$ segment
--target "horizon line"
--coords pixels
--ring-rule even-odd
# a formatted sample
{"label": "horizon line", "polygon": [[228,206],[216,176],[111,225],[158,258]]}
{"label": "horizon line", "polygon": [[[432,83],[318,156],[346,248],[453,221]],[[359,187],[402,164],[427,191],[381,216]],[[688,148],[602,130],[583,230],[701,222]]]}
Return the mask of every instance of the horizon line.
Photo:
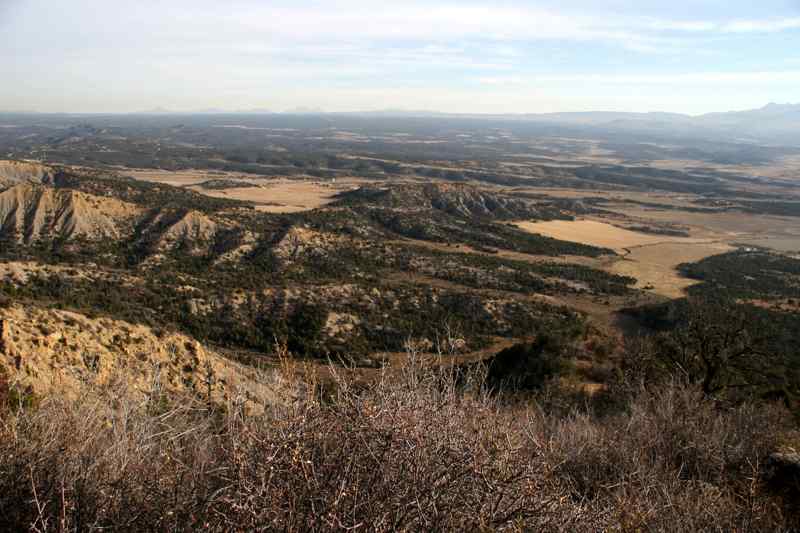
{"label": "horizon line", "polygon": [[45,115],[90,116],[173,115],[295,115],[354,115],[377,114],[434,115],[457,117],[516,117],[591,114],[657,115],[673,115],[693,118],[713,114],[735,113],[767,109],[771,107],[800,107],[800,102],[796,103],[789,102],[781,103],[772,101],[760,107],[722,111],[713,111],[695,114],[667,111],[578,110],[572,111],[491,113],[487,112],[458,112],[412,109],[392,108],[370,109],[351,111],[329,111],[313,108],[306,110],[302,108],[275,111],[267,109],[212,109],[186,110],[158,109],[134,111],[49,111],[27,110],[0,110],[0,115]]}

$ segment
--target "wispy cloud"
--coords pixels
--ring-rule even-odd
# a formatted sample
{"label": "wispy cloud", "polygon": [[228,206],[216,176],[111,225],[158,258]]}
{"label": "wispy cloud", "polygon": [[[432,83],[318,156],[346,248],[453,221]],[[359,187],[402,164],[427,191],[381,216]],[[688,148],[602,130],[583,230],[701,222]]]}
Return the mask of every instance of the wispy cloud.
{"label": "wispy cloud", "polygon": [[587,11],[580,14],[529,6],[505,6],[411,1],[391,4],[376,10],[373,3],[353,2],[339,3],[335,9],[317,6],[272,7],[261,4],[219,16],[205,17],[201,14],[192,15],[194,22],[224,32],[228,28],[301,41],[333,39],[355,42],[370,41],[401,41],[422,40],[430,42],[447,42],[457,39],[478,39],[500,42],[557,40],[614,42],[622,46],[668,44],[681,38],[680,34],[693,35],[722,35],[732,33],[775,33],[800,29],[800,17],[777,17],[758,19],[730,19],[723,16],[707,20],[642,17]]}
{"label": "wispy cloud", "polygon": [[641,25],[633,24],[640,27],[649,28],[658,31],[672,31],[692,33],[722,34],[731,33],[776,33],[800,29],[800,17],[788,18],[748,19],[716,20],[680,20],[658,19],[646,19]]}
{"label": "wispy cloud", "polygon": [[480,84],[496,86],[515,86],[545,84],[579,83],[585,84],[622,85],[640,86],[645,85],[676,85],[681,86],[703,84],[734,84],[761,85],[781,83],[795,83],[800,84],[800,70],[790,70],[786,71],[756,71],[734,72],[706,72],[663,74],[587,74],[520,76],[498,77],[482,77],[474,80]]}
{"label": "wispy cloud", "polygon": [[795,18],[751,20],[737,20],[726,23],[721,26],[721,31],[735,33],[768,32],[779,32],[800,29],[800,17]]}

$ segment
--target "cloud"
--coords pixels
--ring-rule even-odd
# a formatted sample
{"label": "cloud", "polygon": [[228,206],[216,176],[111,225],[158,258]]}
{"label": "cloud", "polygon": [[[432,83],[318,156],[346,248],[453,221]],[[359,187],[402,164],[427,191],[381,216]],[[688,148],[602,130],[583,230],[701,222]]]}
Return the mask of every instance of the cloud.
{"label": "cloud", "polygon": [[[463,48],[464,43],[481,43],[483,56],[512,61],[521,57],[520,47],[541,42],[599,43],[642,54],[666,54],[699,50],[708,44],[703,40],[721,35],[791,31],[800,28],[800,18],[736,19],[682,19],[639,17],[589,6],[576,12],[527,4],[479,4],[455,0],[387,2],[379,7],[365,0],[349,0],[311,5],[303,2],[290,3],[237,0],[222,3],[204,0],[159,2],[144,0],[122,4],[95,0],[75,0],[63,4],[40,0],[30,0],[17,16],[23,29],[15,40],[19,47],[33,39],[79,53],[95,53],[99,46],[122,52],[149,53],[165,48],[234,54],[299,56],[303,50],[328,49],[319,58],[338,57],[347,60],[369,55],[376,60],[384,50],[429,46],[428,57],[455,57],[451,48]],[[39,29],[44,25],[50,28],[44,36]],[[470,53],[462,50],[461,57]]]}
{"label": "cloud", "polygon": [[678,21],[674,20],[649,20],[642,25],[658,31],[671,31],[691,33],[722,34],[741,33],[777,33],[800,29],[800,17],[789,17],[787,18],[753,19],[738,19],[723,21],[697,20]]}
{"label": "cloud", "polygon": [[228,28],[235,32],[254,33],[272,38],[304,42],[324,40],[337,40],[347,42],[387,42],[408,41],[449,42],[467,39],[498,42],[533,42],[547,40],[612,42],[627,48],[650,50],[659,45],[676,44],[680,36],[719,35],[734,33],[773,33],[800,29],[800,17],[777,17],[761,19],[680,19],[641,17],[586,9],[578,13],[527,5],[476,4],[451,2],[398,2],[375,8],[374,3],[352,2],[337,3],[336,8],[317,6],[272,6],[261,4],[247,4],[246,8],[229,10],[225,13],[197,13],[185,19],[190,22],[224,34]]}
{"label": "cloud", "polygon": [[60,41],[71,47],[84,43],[90,46],[100,37],[114,48],[130,45],[144,47],[160,41],[225,44],[256,38],[264,43],[304,43],[329,42],[358,44],[415,42],[440,43],[468,40],[499,43],[530,42],[550,40],[615,42],[623,46],[660,44],[664,39],[651,33],[652,27],[637,20],[605,16],[565,14],[556,10],[524,6],[479,5],[449,2],[395,2],[376,8],[374,3],[352,1],[321,5],[279,5],[257,2],[212,3],[179,1],[156,4],[147,0],[120,5],[114,2],[98,2],[94,0],[77,0],[66,5],[33,0],[19,17],[31,36],[38,34],[42,23],[52,22],[51,33],[71,38]]}
{"label": "cloud", "polygon": [[800,17],[789,17],[785,18],[755,19],[738,19],[718,21],[704,20],[669,20],[649,19],[640,25],[658,31],[672,31],[692,33],[722,34],[731,33],[776,33],[800,29]]}
{"label": "cloud", "polygon": [[559,75],[545,75],[522,77],[518,76],[502,77],[480,77],[475,80],[478,84],[497,86],[513,86],[547,84],[561,84],[565,83],[578,84],[627,85],[639,86],[646,85],[676,85],[680,86],[728,84],[747,85],[758,85],[796,83],[800,85],[800,70],[789,70],[787,71],[755,71],[733,72],[706,72],[663,74],[581,74]]}
{"label": "cloud", "polygon": [[720,31],[731,33],[751,33],[755,32],[764,33],[782,32],[788,30],[795,30],[800,29],[800,17],[794,18],[769,19],[757,20],[735,20],[722,25]]}
{"label": "cloud", "polygon": [[[389,4],[378,9],[371,3],[350,2],[336,7],[277,6],[250,4],[241,9],[230,9],[222,14],[212,10],[185,14],[173,13],[182,22],[179,26],[195,28],[191,34],[184,33],[184,37],[200,40],[233,38],[240,39],[244,36],[258,36],[265,41],[300,43],[326,42],[395,44],[413,42],[423,42],[448,46],[452,43],[465,40],[496,43],[495,48],[499,53],[515,52],[509,45],[503,48],[502,43],[533,42],[548,40],[590,41],[596,40],[613,41],[624,44],[633,41],[653,41],[653,37],[615,25],[607,25],[593,17],[568,15],[554,11],[529,7],[407,2]],[[174,28],[161,28],[167,32],[175,32]],[[167,14],[166,19],[172,19],[173,14]]]}
{"label": "cloud", "polygon": [[[800,17],[757,17],[722,6],[717,12],[692,10],[695,18],[683,18],[676,9],[658,8],[659,16],[641,16],[631,0],[613,1],[617,9],[584,0],[544,4],[548,0],[440,0],[389,2],[346,0],[309,2],[302,0],[138,0],[134,2],[110,2],[106,0],[0,0],[0,51],[0,70],[19,82],[2,90],[5,97],[26,106],[31,86],[52,107],[59,106],[62,93],[88,104],[105,93],[111,102],[136,100],[135,109],[165,105],[170,94],[196,103],[196,107],[224,107],[226,97],[269,99],[286,94],[287,106],[324,104],[301,99],[322,95],[329,106],[364,107],[348,95],[361,95],[380,102],[379,91],[391,96],[386,87],[405,90],[424,107],[424,94],[437,95],[429,107],[438,106],[458,90],[467,91],[461,100],[479,105],[483,92],[504,93],[499,105],[514,101],[531,105],[530,89],[542,85],[559,94],[575,85],[589,102],[595,85],[607,86],[611,94],[622,85],[686,87],[693,85],[759,87],[771,84],[782,88],[798,81],[793,49],[776,47],[800,27]],[[513,92],[524,90],[529,96],[515,100]],[[724,72],[735,67],[753,72]],[[642,95],[657,104],[660,97],[646,95]],[[759,51],[750,43],[767,43]],[[762,12],[777,12],[764,5]],[[692,96],[678,92],[674,98]]]}

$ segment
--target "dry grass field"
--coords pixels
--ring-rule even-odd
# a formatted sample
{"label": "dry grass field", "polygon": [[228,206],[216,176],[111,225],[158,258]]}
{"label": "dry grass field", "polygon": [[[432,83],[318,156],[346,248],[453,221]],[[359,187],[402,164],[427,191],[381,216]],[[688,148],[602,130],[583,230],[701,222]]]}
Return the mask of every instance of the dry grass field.
{"label": "dry grass field", "polygon": [[[677,159],[655,160],[649,163],[651,167],[673,170],[682,170],[688,168],[694,168],[748,175],[758,177],[796,182],[800,171],[800,156],[794,155],[789,155],[767,164],[733,164],[729,165],[710,163],[706,161]],[[786,191],[796,195],[798,191]]]}
{"label": "dry grass field", "polygon": [[257,204],[257,210],[274,213],[290,213],[311,210],[325,205],[333,201],[336,194],[348,189],[352,185],[333,185],[327,182],[313,181],[315,182],[280,180],[267,182],[261,181],[259,186],[212,190],[205,189],[198,187],[192,187],[193,190],[212,197],[250,201]]}
{"label": "dry grass field", "polygon": [[[577,190],[568,188],[541,188],[515,187],[513,193],[528,192],[561,198],[578,199],[588,196],[603,197],[609,202],[602,207],[610,212],[607,216],[571,221],[520,222],[516,225],[523,230],[559,239],[613,249],[621,256],[595,259],[568,257],[548,259],[560,262],[573,262],[637,278],[637,287],[649,289],[655,296],[674,298],[683,296],[685,288],[694,283],[675,271],[678,265],[729,251],[737,245],[765,246],[786,252],[800,252],[800,222],[797,218],[757,215],[735,212],[697,213],[682,208],[694,207],[695,196],[662,192]],[[325,180],[256,177],[239,173],[196,170],[176,171],[131,170],[126,173],[142,180],[185,187],[211,197],[234,199],[253,202],[259,211],[274,213],[293,213],[320,208],[332,202],[338,193],[360,186],[364,180],[348,177],[337,179],[336,183]],[[688,231],[688,237],[644,233],[624,228],[633,224],[678,228]],[[199,184],[211,179],[230,179],[252,183],[252,187],[235,187],[220,189],[205,189]],[[506,251],[498,251],[505,258],[541,262],[542,258]],[[638,202],[668,205],[671,209],[645,207],[628,202]],[[479,253],[465,246],[443,251],[473,253]],[[425,247],[437,247],[432,243],[420,242]],[[502,192],[505,187],[492,187]]]}
{"label": "dry grass field", "polygon": [[623,257],[615,261],[598,261],[596,266],[614,273],[633,277],[638,280],[637,287],[652,290],[655,294],[672,298],[681,297],[685,288],[693,284],[693,281],[683,277],[676,271],[676,267],[681,263],[698,261],[706,257],[726,252],[732,249],[731,245],[709,237],[678,237],[646,234],[625,229],[603,222],[592,220],[578,220],[574,221],[524,222],[516,224],[522,229],[555,238],[613,249]]}
{"label": "dry grass field", "polygon": [[241,178],[241,175],[229,173],[204,170],[189,170],[175,171],[140,169],[125,169],[122,173],[133,178],[144,181],[154,183],[160,183],[180,187],[194,185],[201,183],[210,179],[229,178]]}
{"label": "dry grass field", "polygon": [[599,221],[585,219],[572,221],[558,220],[543,222],[521,222],[516,225],[526,231],[539,234],[558,239],[582,243],[612,249],[619,252],[635,247],[665,243],[688,244],[695,244],[705,242],[704,238],[700,239],[649,234],[632,231]]}
{"label": "dry grass field", "polygon": [[[323,206],[333,201],[334,197],[339,193],[356,187],[364,181],[357,178],[343,178],[334,183],[329,180],[310,179],[306,180],[265,177],[256,177],[244,173],[200,170],[171,171],[140,169],[126,169],[124,173],[139,180],[187,188],[211,197],[255,202],[257,210],[272,213],[291,213],[312,210]],[[224,179],[252,183],[252,187],[236,187],[217,189],[207,189],[200,186],[204,181]]]}
{"label": "dry grass field", "polygon": [[684,294],[684,289],[698,282],[681,276],[675,268],[679,264],[699,261],[707,257],[731,251],[733,247],[725,243],[715,242],[693,244],[677,243],[662,243],[631,248],[629,253],[622,259],[611,264],[608,270],[615,273],[634,277],[638,280],[636,287],[641,288],[652,287],[652,291],[660,295],[671,298],[681,298]]}
{"label": "dry grass field", "polygon": [[800,219],[796,217],[785,217],[732,212],[700,213],[677,210],[657,210],[621,205],[605,207],[629,218],[654,221],[658,223],[677,224],[689,226],[694,237],[701,237],[741,244],[766,247],[785,252],[800,252]]}
{"label": "dry grass field", "polygon": [[[655,209],[621,203],[607,204],[603,207],[615,213],[614,223],[626,222],[677,225],[688,230],[690,237],[678,237],[647,234],[629,230],[598,220],[556,221],[517,224],[521,229],[555,238],[610,248],[624,257],[616,261],[604,261],[595,266],[615,273],[632,276],[638,280],[637,287],[650,289],[656,294],[671,298],[683,297],[684,289],[695,282],[681,276],[674,268],[681,263],[695,262],[707,257],[732,250],[737,245],[765,246],[783,252],[800,252],[800,220],[795,217],[770,216],[728,211],[702,213],[671,209]],[[685,198],[673,197],[672,201],[655,194],[649,196],[652,202],[678,205],[689,200]],[[574,191],[574,196],[565,191],[557,196],[579,197],[578,191]],[[648,198],[630,198],[645,202]]]}
{"label": "dry grass field", "polygon": [[676,223],[693,227],[692,235],[703,236],[713,235],[734,238],[741,237],[793,235],[800,236],[800,219],[793,217],[787,217],[753,214],[731,211],[726,212],[700,213],[678,210],[659,210],[628,206],[604,206],[604,208],[618,212],[628,217],[647,219],[657,222]]}

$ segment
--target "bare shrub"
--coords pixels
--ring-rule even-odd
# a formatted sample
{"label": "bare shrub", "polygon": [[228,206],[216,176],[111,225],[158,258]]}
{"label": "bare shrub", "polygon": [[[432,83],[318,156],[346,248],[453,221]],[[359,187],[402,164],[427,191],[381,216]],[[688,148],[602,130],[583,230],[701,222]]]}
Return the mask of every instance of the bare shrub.
{"label": "bare shrub", "polygon": [[562,491],[547,473],[545,463],[532,460],[521,434],[514,433],[515,418],[499,411],[498,406],[484,395],[461,396],[450,374],[411,368],[399,381],[384,379],[366,390],[354,390],[342,379],[331,404],[308,404],[270,426],[261,426],[249,436],[261,445],[248,447],[248,453],[233,457],[237,465],[224,483],[235,488],[218,502],[223,530],[234,527],[303,530],[356,529],[390,531],[403,530],[472,530],[501,529],[528,523],[543,526],[557,514]]}
{"label": "bare shrub", "polygon": [[670,385],[655,392],[641,391],[631,402],[627,413],[598,419],[583,413],[552,421],[546,429],[548,461],[556,466],[554,474],[568,482],[573,499],[587,504],[597,516],[607,516],[624,529],[674,531],[725,530],[780,530],[785,519],[777,505],[766,493],[760,483],[761,461],[776,445],[776,438],[785,427],[786,413],[781,409],[770,406],[743,406],[727,409],[705,400],[701,390]]}
{"label": "bare shrub", "polygon": [[135,400],[121,390],[92,390],[77,400],[50,398],[37,407],[4,415],[0,432],[0,530],[71,531],[111,530],[240,530],[471,531],[480,530],[595,531],[607,529],[682,531],[711,530],[788,530],[792,523],[760,487],[759,459],[767,453],[780,429],[781,414],[777,409],[745,406],[726,410],[699,398],[694,390],[677,387],[637,395],[626,412],[600,418],[586,411],[563,417],[487,395],[477,386],[462,387],[480,380],[456,374],[451,368],[432,370],[416,363],[412,363],[399,374],[387,374],[371,385],[355,388],[342,376],[323,402],[311,395],[273,408],[258,417],[247,415],[239,401],[212,411],[205,402],[189,398]]}

